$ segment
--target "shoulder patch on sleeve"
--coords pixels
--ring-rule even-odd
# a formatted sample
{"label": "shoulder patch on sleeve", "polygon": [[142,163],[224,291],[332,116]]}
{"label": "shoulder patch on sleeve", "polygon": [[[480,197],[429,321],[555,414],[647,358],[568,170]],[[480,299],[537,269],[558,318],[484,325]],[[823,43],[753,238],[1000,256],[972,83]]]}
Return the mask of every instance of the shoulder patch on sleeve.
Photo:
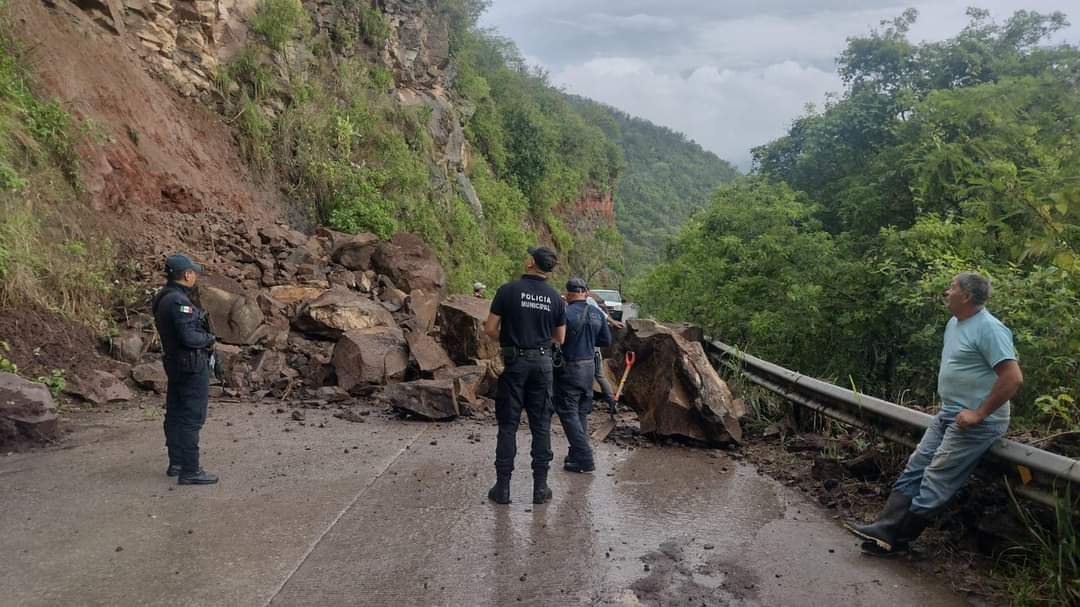
{"label": "shoulder patch on sleeve", "polygon": [[180,312],[185,314],[189,314],[189,315],[194,313],[194,308],[191,306],[183,304],[179,305]]}

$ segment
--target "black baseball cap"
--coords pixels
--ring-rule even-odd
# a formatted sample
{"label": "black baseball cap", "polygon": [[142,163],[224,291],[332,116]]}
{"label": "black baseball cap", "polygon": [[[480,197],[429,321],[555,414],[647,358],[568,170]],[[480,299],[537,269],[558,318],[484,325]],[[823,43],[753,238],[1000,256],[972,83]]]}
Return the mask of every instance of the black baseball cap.
{"label": "black baseball cap", "polygon": [[566,284],[566,291],[569,292],[585,293],[589,291],[586,281],[579,277],[571,277]]}
{"label": "black baseball cap", "polygon": [[542,247],[532,247],[528,248],[529,255],[532,256],[538,268],[545,272],[551,272],[557,264],[558,260],[555,252],[548,248]]}
{"label": "black baseball cap", "polygon": [[175,254],[167,257],[165,261],[166,274],[174,274],[191,269],[197,273],[202,273],[204,269],[203,266],[195,262],[189,257],[183,254]]}

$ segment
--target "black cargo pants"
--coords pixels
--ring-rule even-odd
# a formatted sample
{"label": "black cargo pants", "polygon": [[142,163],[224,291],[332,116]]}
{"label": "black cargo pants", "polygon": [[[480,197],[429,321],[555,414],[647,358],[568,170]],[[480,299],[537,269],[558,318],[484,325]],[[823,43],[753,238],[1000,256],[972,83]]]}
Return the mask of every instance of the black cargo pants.
{"label": "black cargo pants", "polygon": [[180,465],[182,474],[193,474],[200,470],[199,451],[199,433],[205,422],[207,416],[209,383],[209,370],[207,366],[192,371],[179,369],[177,365],[166,362],[165,367],[168,380],[164,429],[170,465]]}
{"label": "black cargo pants", "polygon": [[550,352],[537,350],[520,351],[512,358],[504,355],[505,367],[498,383],[495,408],[498,430],[495,464],[497,475],[508,476],[512,473],[517,450],[516,437],[523,408],[526,412],[532,437],[531,452],[533,471],[546,472],[553,457],[550,434],[552,413],[553,370]]}

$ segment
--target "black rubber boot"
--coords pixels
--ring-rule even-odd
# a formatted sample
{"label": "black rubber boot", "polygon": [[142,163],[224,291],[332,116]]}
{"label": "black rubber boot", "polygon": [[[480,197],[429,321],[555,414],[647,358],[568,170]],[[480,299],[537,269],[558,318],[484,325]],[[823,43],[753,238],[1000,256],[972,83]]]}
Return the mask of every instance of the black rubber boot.
{"label": "black rubber boot", "polygon": [[489,500],[499,504],[507,504],[511,503],[510,492],[510,481],[511,477],[509,475],[505,476],[498,476],[496,484],[489,490],[488,495]]}
{"label": "black rubber boot", "polygon": [[576,473],[589,473],[595,471],[595,465],[590,463],[585,465],[572,461],[568,461],[564,463],[564,470]]}
{"label": "black rubber boot", "polygon": [[912,498],[901,493],[895,491],[890,494],[885,506],[874,522],[867,524],[845,523],[845,528],[861,538],[875,543],[883,550],[889,552],[893,551],[898,532],[911,504]]}
{"label": "black rubber boot", "polygon": [[206,485],[215,484],[219,481],[217,476],[200,468],[197,472],[190,474],[181,473],[178,478],[177,485]]}
{"label": "black rubber boot", "polygon": [[166,476],[171,477],[178,477],[181,472],[181,466],[178,464],[170,464],[167,469]]}
{"label": "black rubber boot", "polygon": [[545,470],[542,472],[534,471],[533,486],[533,504],[543,504],[548,502],[552,499],[553,493],[547,483],[548,472]]}
{"label": "black rubber boot", "polygon": [[877,540],[869,540],[863,543],[861,547],[864,553],[875,556],[892,556],[906,553],[911,550],[911,544],[919,537],[929,524],[931,518],[908,511],[901,520],[890,547],[886,548]]}

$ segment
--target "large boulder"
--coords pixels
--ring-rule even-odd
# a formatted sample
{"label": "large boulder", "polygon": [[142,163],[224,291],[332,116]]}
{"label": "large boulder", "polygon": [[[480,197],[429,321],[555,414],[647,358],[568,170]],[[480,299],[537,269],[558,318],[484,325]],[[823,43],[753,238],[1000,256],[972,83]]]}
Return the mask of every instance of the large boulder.
{"label": "large boulder", "polygon": [[401,330],[395,327],[373,327],[351,330],[345,333],[335,345],[332,360],[339,387],[350,391],[365,385],[389,383],[403,378],[408,365],[408,351],[405,338]]}
{"label": "large boulder", "polygon": [[111,402],[119,402],[132,400],[133,394],[129,388],[114,375],[100,370],[94,370],[73,376],[65,382],[64,393],[74,396],[92,404],[99,405]]}
{"label": "large boulder", "polygon": [[249,345],[255,343],[260,336],[259,330],[265,319],[263,312],[256,297],[250,297],[207,284],[199,285],[198,294],[199,305],[209,314],[212,330],[219,340],[226,343],[241,345]]}
{"label": "large boulder", "polygon": [[141,332],[135,331],[125,331],[114,337],[108,343],[109,350],[113,357],[119,360],[133,365],[138,363],[143,353],[145,345]]}
{"label": "large boulder", "polygon": [[443,347],[430,336],[423,333],[413,331],[406,334],[410,357],[416,362],[419,369],[422,373],[430,373],[442,368],[453,366],[452,362]]}
{"label": "large boulder", "polygon": [[439,304],[441,299],[438,293],[428,293],[418,289],[412,291],[408,297],[408,310],[411,316],[409,323],[414,330],[424,333],[430,333],[434,327],[437,316]]}
{"label": "large boulder", "polygon": [[165,393],[167,389],[168,379],[162,364],[159,360],[154,362],[141,364],[134,367],[131,372],[132,379],[139,387],[159,393]]}
{"label": "large boulder", "polygon": [[476,360],[493,359],[499,356],[499,344],[484,333],[483,326],[491,305],[488,300],[470,296],[455,296],[439,304],[438,321],[443,338],[443,342],[452,359],[458,364],[470,364]]}
{"label": "large boulder", "polygon": [[372,267],[372,258],[379,242],[378,237],[370,233],[362,233],[354,235],[346,235],[334,232],[331,244],[332,250],[331,257],[334,262],[350,270],[366,271]]}
{"label": "large boulder", "polygon": [[328,289],[324,287],[307,285],[287,284],[289,285],[277,285],[270,287],[269,292],[270,297],[277,302],[285,305],[314,299],[320,296]]}
{"label": "large boulder", "polygon": [[379,242],[371,259],[372,265],[375,270],[388,276],[396,286],[406,292],[418,289],[428,292],[441,292],[445,282],[445,275],[442,267],[432,250],[416,235],[405,233],[399,233],[389,242]]}
{"label": "large boulder", "polygon": [[428,419],[437,420],[452,419],[460,414],[454,380],[418,380],[410,382],[394,384],[380,388],[375,398],[393,407]]}
{"label": "large boulder", "polygon": [[733,397],[728,387],[711,365],[700,343],[686,340],[677,331],[650,320],[633,319],[627,322],[628,327],[614,346],[610,363],[615,376],[621,377],[625,364],[625,352],[636,352],[636,359],[619,400],[631,407],[638,415],[642,432],[651,435],[684,437],[715,444],[743,441],[739,420],[746,414],[745,405]]}
{"label": "large boulder", "polygon": [[298,330],[312,336],[334,339],[351,330],[395,326],[394,318],[383,306],[347,289],[335,287],[316,298],[306,302],[301,306],[293,320],[293,326]]}
{"label": "large boulder", "polygon": [[12,441],[21,436],[34,440],[51,440],[57,436],[59,429],[56,407],[47,387],[43,384],[32,382],[10,373],[0,372],[0,445]]}
{"label": "large boulder", "polygon": [[497,378],[487,365],[469,365],[457,367],[449,367],[436,370],[433,377],[437,380],[450,380],[454,382],[460,408],[468,409],[474,412],[482,410],[485,398],[493,396],[497,382]]}

